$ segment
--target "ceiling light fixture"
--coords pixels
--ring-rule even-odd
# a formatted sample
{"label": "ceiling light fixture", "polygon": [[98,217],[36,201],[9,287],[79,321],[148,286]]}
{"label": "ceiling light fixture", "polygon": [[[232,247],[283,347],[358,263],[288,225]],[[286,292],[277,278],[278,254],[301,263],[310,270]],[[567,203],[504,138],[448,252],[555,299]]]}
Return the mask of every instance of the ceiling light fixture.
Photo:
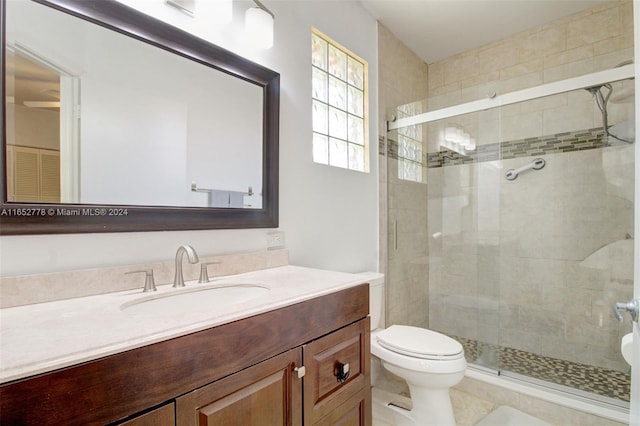
{"label": "ceiling light fixture", "polygon": [[265,49],[269,49],[273,47],[274,37],[274,14],[259,1],[257,0],[252,1],[258,6],[247,9],[245,16],[245,31],[249,37],[252,45]]}

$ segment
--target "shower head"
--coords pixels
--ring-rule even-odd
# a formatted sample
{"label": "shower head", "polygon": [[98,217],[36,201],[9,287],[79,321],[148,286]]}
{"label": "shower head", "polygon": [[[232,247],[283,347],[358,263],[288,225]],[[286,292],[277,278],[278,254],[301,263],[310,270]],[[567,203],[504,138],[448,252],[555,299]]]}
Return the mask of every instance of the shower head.
{"label": "shower head", "polygon": [[605,84],[588,87],[583,90],[585,90],[589,92],[594,96],[595,96],[599,93],[601,93],[601,89],[604,87],[610,90],[612,90],[612,88],[610,84],[606,83]]}
{"label": "shower head", "polygon": [[595,96],[600,89],[601,89],[602,85],[598,85],[600,86],[594,86],[585,88],[584,90],[585,90],[591,93],[591,94]]}
{"label": "shower head", "polygon": [[[624,137],[614,134],[610,129],[608,121],[608,116],[607,105],[614,92],[612,85],[609,82],[601,85],[593,86],[584,89],[590,92],[595,99],[596,103],[602,114],[602,126],[605,134],[608,140],[613,139],[630,144],[635,142],[635,134],[628,135]],[[632,98],[635,94],[633,90],[630,92],[622,90],[614,99],[613,102],[622,102]],[[607,90],[605,96],[602,89],[604,88]]]}

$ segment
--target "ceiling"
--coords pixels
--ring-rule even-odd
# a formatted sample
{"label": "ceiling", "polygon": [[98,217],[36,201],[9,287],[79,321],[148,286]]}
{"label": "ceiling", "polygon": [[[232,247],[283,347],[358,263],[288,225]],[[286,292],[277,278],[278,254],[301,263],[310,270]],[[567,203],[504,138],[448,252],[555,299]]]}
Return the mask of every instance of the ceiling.
{"label": "ceiling", "polygon": [[6,75],[7,85],[5,94],[9,102],[24,106],[57,110],[60,106],[53,106],[49,104],[52,102],[60,101],[60,76],[55,72],[22,55],[17,55],[7,51],[6,70]]}
{"label": "ceiling", "polygon": [[520,32],[613,0],[361,0],[362,5],[367,10],[417,55],[429,64],[468,50],[505,38]]}

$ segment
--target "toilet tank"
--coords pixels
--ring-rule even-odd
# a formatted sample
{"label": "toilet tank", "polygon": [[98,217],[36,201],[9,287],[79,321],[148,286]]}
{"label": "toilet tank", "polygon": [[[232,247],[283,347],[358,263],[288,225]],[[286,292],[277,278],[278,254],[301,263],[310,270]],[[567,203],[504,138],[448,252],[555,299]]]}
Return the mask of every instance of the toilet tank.
{"label": "toilet tank", "polygon": [[369,282],[369,304],[370,312],[371,330],[374,330],[379,327],[382,313],[383,294],[384,286],[384,274],[376,272],[367,272],[361,274],[365,282]]}

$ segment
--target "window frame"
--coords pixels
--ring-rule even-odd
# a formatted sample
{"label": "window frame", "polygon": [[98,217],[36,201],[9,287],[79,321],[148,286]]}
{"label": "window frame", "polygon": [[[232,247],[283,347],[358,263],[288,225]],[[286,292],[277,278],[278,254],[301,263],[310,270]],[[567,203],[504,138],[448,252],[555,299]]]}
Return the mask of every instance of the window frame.
{"label": "window frame", "polygon": [[[313,163],[364,173],[370,173],[370,154],[371,144],[369,134],[369,87],[368,62],[328,36],[317,29],[312,27],[312,33],[311,45],[313,45],[313,37],[315,36],[327,43],[327,52],[331,46],[346,55],[345,61],[354,60],[360,63],[363,69],[362,78],[362,117],[350,112],[348,102],[343,109],[337,108],[329,102],[329,80],[335,76],[330,72],[315,65],[313,59],[313,52],[311,56],[311,79],[312,87],[311,91],[312,137],[312,159]],[[334,108],[345,113],[347,132],[344,138],[331,136],[328,126],[331,119],[327,113],[327,126],[326,133],[317,130],[313,112],[315,103],[320,103],[326,106],[327,110]],[[330,153],[331,139],[336,139],[346,143],[347,151],[346,167],[332,163]],[[326,74],[327,95],[326,100],[316,98],[314,93],[313,84],[315,71]],[[349,139],[349,115],[362,120],[362,145]],[[317,161],[314,148],[315,134],[326,138],[327,147],[326,148],[327,161]],[[350,167],[349,153],[351,145],[362,146],[362,169]],[[338,78],[338,80],[346,85],[347,94],[350,88],[360,91],[358,87],[349,83],[348,75],[344,75],[344,79]]]}

